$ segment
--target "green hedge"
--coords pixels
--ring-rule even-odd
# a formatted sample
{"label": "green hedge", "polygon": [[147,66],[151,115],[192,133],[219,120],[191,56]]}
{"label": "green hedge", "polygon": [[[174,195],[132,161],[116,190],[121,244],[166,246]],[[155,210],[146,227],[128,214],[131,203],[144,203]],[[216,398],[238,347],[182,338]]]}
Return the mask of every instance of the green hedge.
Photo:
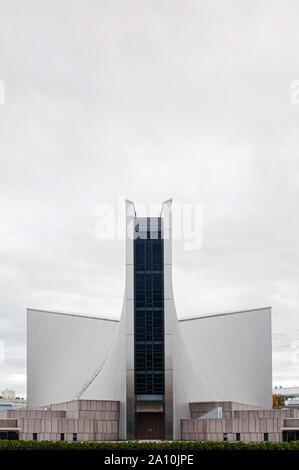
{"label": "green hedge", "polygon": [[55,442],[51,441],[18,441],[0,440],[0,450],[108,450],[123,451],[134,450],[140,450],[151,451],[155,450],[162,451],[185,451],[226,450],[299,450],[299,441],[275,443],[267,442],[251,443],[251,444],[240,442],[214,442],[210,441],[202,442],[187,441],[155,442],[141,442],[135,441],[121,442],[69,442],[59,441]]}

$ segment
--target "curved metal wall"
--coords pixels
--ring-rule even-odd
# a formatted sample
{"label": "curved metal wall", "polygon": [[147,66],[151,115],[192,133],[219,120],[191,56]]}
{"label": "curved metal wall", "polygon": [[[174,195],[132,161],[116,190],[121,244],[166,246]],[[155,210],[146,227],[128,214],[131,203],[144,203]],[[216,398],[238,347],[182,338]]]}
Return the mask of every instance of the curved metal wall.
{"label": "curved metal wall", "polygon": [[124,300],[121,318],[112,347],[103,367],[92,379],[89,383],[88,386],[82,395],[83,399],[113,400],[120,401],[119,435],[119,439],[126,439],[126,350],[127,346],[126,341],[126,314],[125,316],[126,303]]}
{"label": "curved metal wall", "polygon": [[[268,408],[272,408],[272,356],[271,333],[271,307],[232,313],[199,317],[195,319],[180,320],[180,325],[190,362],[194,368],[195,376],[190,376],[185,384],[189,401],[236,401]],[[205,384],[204,388],[199,384]]]}
{"label": "curved metal wall", "polygon": [[115,338],[119,322],[98,318],[28,309],[27,314],[27,385],[28,407],[32,408],[47,405],[51,403],[67,401],[75,398],[79,398],[90,381],[103,367],[108,356]]}

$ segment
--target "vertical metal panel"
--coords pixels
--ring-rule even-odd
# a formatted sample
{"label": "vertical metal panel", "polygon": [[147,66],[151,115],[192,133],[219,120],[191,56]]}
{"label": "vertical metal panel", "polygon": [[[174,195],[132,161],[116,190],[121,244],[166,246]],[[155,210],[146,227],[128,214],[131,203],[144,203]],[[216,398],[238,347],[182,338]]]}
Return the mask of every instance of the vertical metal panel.
{"label": "vertical metal panel", "polygon": [[125,309],[124,314],[127,328],[126,329],[126,352],[124,351],[126,355],[126,439],[135,439],[135,410],[134,387],[134,303],[134,227],[134,222],[136,215],[134,204],[130,201],[126,201],[126,279],[125,283],[126,287],[125,298]]}
{"label": "vertical metal panel", "polygon": [[173,299],[172,280],[172,259],[171,255],[172,249],[172,224],[171,207],[172,201],[170,200],[163,203],[161,214],[163,222],[164,256],[164,304],[165,326],[165,362],[166,366],[165,373],[165,439],[173,440],[174,424],[173,416],[174,412],[174,405],[173,401],[174,397],[173,384],[173,356],[172,345],[174,340],[173,335],[173,326],[176,321],[176,313]]}

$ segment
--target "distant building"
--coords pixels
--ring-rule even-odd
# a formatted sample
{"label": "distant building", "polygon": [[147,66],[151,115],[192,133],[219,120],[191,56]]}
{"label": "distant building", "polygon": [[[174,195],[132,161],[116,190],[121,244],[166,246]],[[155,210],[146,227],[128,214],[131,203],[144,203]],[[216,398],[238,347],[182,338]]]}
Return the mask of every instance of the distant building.
{"label": "distant building", "polygon": [[13,406],[14,409],[26,409],[27,407],[27,400],[21,397],[17,397],[13,400],[11,400],[11,402]]}
{"label": "distant building", "polygon": [[273,394],[277,394],[283,396],[285,400],[285,406],[294,406],[299,407],[299,387],[289,387],[276,386],[273,390]]}
{"label": "distant building", "polygon": [[15,399],[16,395],[16,392],[14,390],[10,390],[6,388],[5,390],[1,391],[1,396],[2,398],[7,400],[11,400]]}
{"label": "distant building", "polygon": [[7,400],[0,399],[0,411],[12,410],[14,409],[13,405],[11,401]]}
{"label": "distant building", "polygon": [[10,403],[14,410],[15,409],[26,409],[27,407],[27,401],[25,398],[16,396],[16,392],[13,390],[6,389],[1,392],[0,403],[1,410],[5,409],[2,407],[7,406],[7,403]]}

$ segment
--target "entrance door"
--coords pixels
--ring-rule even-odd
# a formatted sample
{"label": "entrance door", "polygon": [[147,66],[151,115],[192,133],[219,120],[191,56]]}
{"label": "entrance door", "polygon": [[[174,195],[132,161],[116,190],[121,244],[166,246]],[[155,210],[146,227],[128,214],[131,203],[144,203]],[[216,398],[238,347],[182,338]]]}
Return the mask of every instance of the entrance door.
{"label": "entrance door", "polygon": [[154,439],[158,440],[163,439],[163,414],[157,413],[138,413],[136,420],[136,435],[137,439],[144,440]]}

